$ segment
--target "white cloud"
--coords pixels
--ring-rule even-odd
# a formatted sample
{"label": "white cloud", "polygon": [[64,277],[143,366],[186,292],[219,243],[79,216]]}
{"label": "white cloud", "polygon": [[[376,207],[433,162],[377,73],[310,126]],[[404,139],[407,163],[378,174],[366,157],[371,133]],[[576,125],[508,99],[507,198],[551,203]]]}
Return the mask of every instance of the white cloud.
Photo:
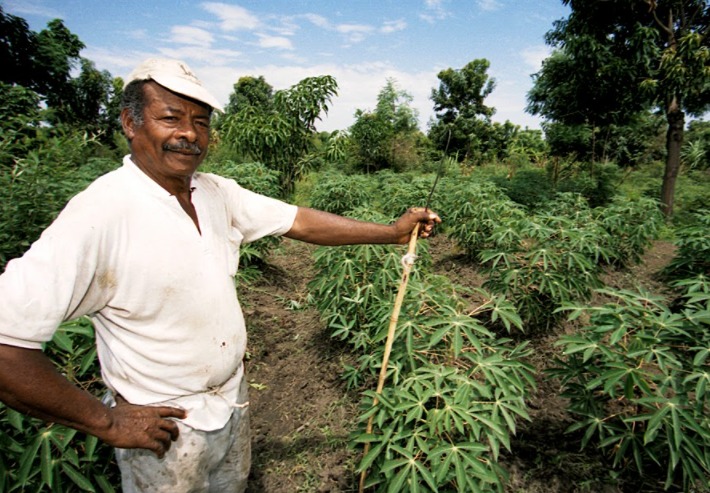
{"label": "white cloud", "polygon": [[193,65],[194,61],[198,64],[207,63],[207,64],[222,65],[227,64],[241,57],[242,53],[238,51],[226,49],[219,49],[197,46],[183,46],[179,47],[168,47],[156,48],[160,55],[170,58],[179,59],[188,62],[193,70],[199,73]]}
{"label": "white cloud", "polygon": [[330,29],[331,26],[328,20],[324,17],[320,15],[316,14],[305,14],[302,16],[313,24],[319,27]]}
{"label": "white cloud", "polygon": [[340,24],[335,27],[336,31],[343,35],[349,43],[358,43],[362,41],[370,34],[376,30],[372,26],[359,24]]}
{"label": "white cloud", "polygon": [[443,4],[445,2],[442,0],[425,0],[425,11],[419,14],[419,17],[423,20],[429,23],[434,23],[437,21],[442,20],[449,17],[450,13],[446,10]]}
{"label": "white cloud", "polygon": [[530,46],[521,51],[521,55],[526,65],[532,68],[535,73],[541,69],[543,60],[549,57],[551,53],[550,47],[545,45],[539,45],[537,46]]}
{"label": "white cloud", "polygon": [[171,29],[171,33],[169,41],[180,44],[192,45],[206,48],[212,45],[214,38],[210,32],[200,28],[189,26],[173,26]]}
{"label": "white cloud", "polygon": [[51,19],[58,18],[67,18],[66,14],[37,2],[23,0],[19,1],[13,0],[5,2],[4,12],[17,16],[30,16],[34,15]]}
{"label": "white cloud", "polygon": [[259,27],[261,24],[260,20],[248,10],[239,6],[216,2],[205,2],[200,5],[203,9],[215,15],[221,20],[220,27],[224,31],[247,30],[253,30]]}
{"label": "white cloud", "polygon": [[484,11],[494,11],[499,9],[503,6],[499,1],[495,0],[477,0],[477,4],[480,9]]}
{"label": "white cloud", "polygon": [[284,37],[276,36],[271,36],[260,34],[258,34],[259,40],[259,46],[263,48],[273,48],[287,50],[293,50],[293,46],[290,39]]}
{"label": "white cloud", "polygon": [[400,19],[401,20],[389,21],[384,22],[382,27],[380,28],[380,32],[384,34],[388,34],[406,29],[407,24],[404,20]]}

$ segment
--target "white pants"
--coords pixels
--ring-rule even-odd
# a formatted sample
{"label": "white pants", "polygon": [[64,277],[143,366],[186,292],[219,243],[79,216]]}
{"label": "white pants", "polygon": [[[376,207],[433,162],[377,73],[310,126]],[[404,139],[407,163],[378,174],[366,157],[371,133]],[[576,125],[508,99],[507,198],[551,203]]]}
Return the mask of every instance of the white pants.
{"label": "white pants", "polygon": [[[116,449],[116,458],[121,472],[123,493],[242,493],[246,490],[251,460],[249,417],[248,407],[235,409],[229,422],[222,429],[208,432],[195,430],[177,421],[180,433],[177,441],[173,442],[163,458],[159,460],[153,452],[143,449]],[[241,390],[239,402],[247,402],[246,394],[248,386],[244,380]]]}

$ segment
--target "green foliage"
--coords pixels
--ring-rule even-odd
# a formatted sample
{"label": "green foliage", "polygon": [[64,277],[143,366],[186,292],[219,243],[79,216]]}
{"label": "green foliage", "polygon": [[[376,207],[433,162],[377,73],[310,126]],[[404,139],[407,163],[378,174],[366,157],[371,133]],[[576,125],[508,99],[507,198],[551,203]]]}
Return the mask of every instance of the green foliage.
{"label": "green foliage", "polygon": [[36,149],[29,151],[25,157],[16,160],[14,166],[0,168],[0,269],[4,269],[5,263],[11,259],[22,255],[39,236],[42,230],[49,225],[71,197],[83,189],[98,176],[118,166],[118,160],[90,157],[97,152],[97,142],[75,133],[71,133],[65,136],[51,138],[47,142],[39,143]]}
{"label": "green foliage", "polygon": [[472,179],[465,180],[443,181],[441,193],[445,198],[444,206],[441,210],[446,212],[448,218],[444,221],[448,235],[457,242],[470,258],[476,258],[481,251],[491,246],[491,235],[494,229],[509,218],[513,220],[524,217],[523,209],[510,200],[500,189],[491,183],[479,182]]}
{"label": "green foliage", "polygon": [[376,108],[374,112],[358,109],[355,114],[356,120],[349,130],[350,136],[351,157],[356,168],[371,172],[389,168],[400,170],[416,164],[418,160],[417,151],[417,113],[410,105],[413,97],[406,92],[398,90],[394,79],[388,79],[385,86],[378,95]]}
{"label": "green foliage", "polygon": [[[680,168],[685,112],[699,117],[710,108],[710,71],[708,67],[710,48],[706,31],[710,16],[710,7],[706,0],[663,0],[644,2],[625,0],[614,2],[612,8],[602,2],[563,1],[572,8],[569,18],[555,22],[555,28],[547,34],[547,42],[556,49],[535,77],[535,84],[529,95],[529,111],[559,123],[584,127],[591,133],[591,148],[595,150],[597,141],[604,141],[624,126],[632,125],[655,107],[666,116],[666,169],[660,193],[664,214],[672,216],[677,174]],[[637,154],[640,146],[634,145],[640,134],[631,129],[620,132],[609,141],[626,148],[614,153],[603,150],[607,157],[623,162]]]}
{"label": "green foliage", "polygon": [[355,175],[348,176],[337,173],[329,173],[322,176],[311,192],[310,205],[314,208],[337,214],[343,214],[367,205],[372,201],[374,193],[371,187],[371,180],[368,180],[366,176]]}
{"label": "green foliage", "polygon": [[685,141],[684,146],[681,152],[681,156],[684,165],[691,169],[706,169],[710,167],[710,122],[697,120],[689,122],[687,131],[685,135]]}
{"label": "green foliage", "polygon": [[496,179],[495,182],[508,196],[513,201],[531,210],[535,209],[551,199],[554,194],[553,184],[550,179],[545,170],[532,168],[517,171],[512,177],[504,179]]}
{"label": "green foliage", "polygon": [[225,108],[225,115],[234,114],[249,106],[257,107],[267,109],[273,107],[273,89],[271,85],[267,83],[263,76],[255,77],[245,76],[240,78],[233,86],[233,92],[230,94],[229,101]]}
{"label": "green foliage", "polygon": [[[532,217],[509,218],[493,229],[490,236],[491,246],[480,253],[479,257],[484,266],[484,272],[489,276],[484,286],[493,292],[503,294],[514,302],[521,316],[526,331],[533,333],[542,330],[546,331],[558,324],[560,317],[554,310],[566,302],[589,299],[594,288],[601,286],[596,260],[609,254],[600,245],[599,238],[602,234],[591,219],[591,211],[585,209],[582,201],[570,197],[578,211],[576,216],[568,217],[557,212],[553,214],[542,213]],[[558,201],[552,208],[558,209],[565,206]]]}
{"label": "green foliage", "polygon": [[666,279],[677,280],[698,275],[710,275],[710,210],[705,210],[695,214],[695,222],[677,230],[675,244],[677,248],[676,254],[668,266],[663,269],[662,274]]}
{"label": "green foliage", "polygon": [[235,113],[225,115],[220,121],[219,126],[223,144],[231,147],[243,156],[263,163],[268,167],[279,172],[280,179],[281,197],[293,192],[295,181],[309,169],[309,154],[314,152],[315,122],[322,112],[327,112],[329,103],[332,97],[337,94],[337,83],[332,76],[308,77],[286,90],[277,91],[273,98],[273,105],[248,105]]}
{"label": "green foliage", "polygon": [[644,291],[636,292],[605,289],[600,292],[614,301],[599,307],[565,306],[560,310],[570,312],[570,320],[589,314],[589,321],[577,334],[563,336],[558,343],[563,349],[563,357],[557,360],[551,375],[560,379],[563,386],[563,396],[570,399],[569,410],[580,418],[568,430],[584,432],[582,447],[593,445],[609,451],[615,468],[636,470],[640,476],[660,467],[666,470],[665,488],[682,487],[684,491],[692,491],[693,485],[710,487],[710,402],[708,360],[710,351],[710,284],[705,276],[679,281],[676,285],[684,290],[683,303],[679,310],[673,311],[659,298]]}
{"label": "green foliage", "polygon": [[607,235],[604,245],[609,251],[608,262],[619,267],[622,267],[637,263],[641,260],[642,255],[650,245],[652,240],[657,238],[663,221],[658,202],[652,199],[644,198],[633,200],[617,196],[608,207],[597,209],[597,220]]}
{"label": "green foliage", "polygon": [[[118,490],[112,486],[120,483],[118,470],[113,460],[113,449],[92,436],[85,435],[61,425],[47,424],[19,413],[0,403],[0,491],[23,491],[65,493],[84,491],[109,493]],[[58,370],[73,383],[97,395],[104,391],[100,381],[100,372],[96,353],[93,329],[87,318],[62,324],[45,350],[57,366]]]}
{"label": "green foliage", "polygon": [[628,200],[619,199],[607,208],[590,209],[586,200],[577,194],[559,194],[533,214],[526,214],[491,184],[474,186],[466,182],[458,189],[453,187],[446,192],[458,209],[453,210],[448,233],[465,251],[469,257],[479,259],[488,278],[483,285],[494,293],[502,294],[513,301],[528,331],[549,330],[561,320],[554,310],[567,302],[588,300],[593,289],[602,286],[599,276],[603,265],[622,267],[638,261],[657,233],[662,221],[656,203],[650,199]]}
{"label": "green foliage", "polygon": [[[379,395],[366,390],[358,429],[352,436],[353,445],[369,444],[371,448],[358,467],[369,472],[367,486],[380,491],[502,491],[506,473],[497,463],[501,448],[510,449],[510,435],[515,433],[517,420],[528,419],[524,398],[534,385],[530,366],[522,361],[528,353],[525,344],[514,346],[506,339],[498,339],[493,330],[499,326],[511,331],[520,328],[520,320],[511,304],[501,297],[493,296],[481,290],[469,293],[473,308],[460,297],[461,289],[443,277],[424,274],[430,261],[422,241],[404,302],[389,362],[389,386]],[[395,292],[401,276],[401,247],[365,245],[356,247],[319,249],[316,254],[317,275],[309,287],[334,337],[347,341],[360,355],[355,366],[346,367],[344,377],[350,386],[371,385],[379,371]],[[371,415],[376,428],[372,433],[366,433],[365,425]],[[360,212],[360,218],[386,220]],[[373,407],[375,397],[380,402]]]}

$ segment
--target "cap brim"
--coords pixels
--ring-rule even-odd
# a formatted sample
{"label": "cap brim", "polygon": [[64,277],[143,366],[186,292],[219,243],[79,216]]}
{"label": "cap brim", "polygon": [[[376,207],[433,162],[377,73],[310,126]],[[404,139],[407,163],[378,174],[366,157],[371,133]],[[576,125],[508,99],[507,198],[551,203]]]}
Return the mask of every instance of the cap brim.
{"label": "cap brim", "polygon": [[151,75],[151,79],[170,90],[174,92],[207,104],[215,110],[224,113],[224,109],[216,98],[208,91],[200,85],[195,84],[188,81],[183,78],[166,75],[158,76]]}

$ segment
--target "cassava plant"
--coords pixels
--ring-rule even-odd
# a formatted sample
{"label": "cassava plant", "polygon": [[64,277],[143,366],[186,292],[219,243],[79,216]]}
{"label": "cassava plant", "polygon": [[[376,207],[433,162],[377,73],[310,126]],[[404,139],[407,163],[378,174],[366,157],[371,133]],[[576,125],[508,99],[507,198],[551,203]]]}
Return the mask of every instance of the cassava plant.
{"label": "cassava plant", "polygon": [[607,450],[613,459],[613,467],[622,470],[631,469],[643,477],[659,469],[665,472],[665,489],[682,488],[683,492],[710,488],[710,318],[710,281],[704,276],[678,281],[675,286],[684,290],[683,303],[679,310],[672,311],[661,298],[644,291],[637,292],[606,289],[600,293],[614,300],[602,306],[566,305],[559,310],[569,312],[571,320],[588,318],[588,322],[577,334],[562,336],[558,342],[563,351],[549,375],[559,378],[563,389],[563,396],[569,399],[569,411],[579,418],[568,430],[582,434],[581,447],[594,446]]}
{"label": "cassava plant", "polygon": [[597,248],[600,242],[595,229],[580,225],[576,220],[553,214],[541,214],[537,216],[505,221],[493,229],[490,238],[491,248],[482,252],[479,257],[484,266],[484,272],[489,276],[483,285],[495,293],[504,294],[514,302],[523,320],[523,325],[528,333],[551,330],[561,318],[554,310],[566,302],[586,300],[590,297],[593,289],[601,286],[598,267],[594,258],[605,254]]}
{"label": "cassava plant", "polygon": [[[524,398],[534,385],[531,367],[524,362],[527,351],[525,344],[515,345],[506,339],[499,339],[493,329],[499,325],[510,330],[519,330],[521,323],[512,305],[503,298],[480,290],[470,293],[467,302],[458,294],[463,290],[445,278],[427,273],[428,257],[423,241],[404,301],[388,366],[387,385],[380,395],[369,389],[365,393],[358,429],[352,432],[353,445],[369,444],[369,451],[362,459],[358,469],[368,471],[366,487],[381,491],[453,491],[466,492],[503,490],[506,474],[497,462],[501,447],[510,449],[510,436],[515,433],[517,420],[528,418]],[[319,250],[315,256],[318,272],[310,287],[332,334],[352,345],[361,355],[354,366],[347,367],[344,376],[351,386],[372,388],[381,363],[395,291],[400,279],[401,250],[397,246],[362,246]],[[375,426],[373,433],[367,433],[365,425],[372,415]]]}
{"label": "cassava plant", "polygon": [[[120,483],[118,470],[113,459],[113,449],[92,436],[83,434],[61,425],[49,424],[29,417],[0,404],[0,491],[70,493],[83,491],[107,493],[117,491],[114,486]],[[59,371],[73,383],[101,397],[100,373],[96,353],[93,330],[87,318],[62,324],[45,350],[56,363]]]}
{"label": "cassava plant", "polygon": [[314,208],[341,215],[367,205],[373,200],[374,193],[371,187],[371,181],[364,176],[356,175],[346,175],[338,173],[330,173],[324,175],[313,188],[310,198],[310,205]]}
{"label": "cassava plant", "polygon": [[710,275],[710,210],[706,209],[693,214],[694,220],[688,225],[677,230],[675,244],[677,248],[676,254],[669,264],[662,272],[663,277],[670,279],[681,279],[691,276],[703,274]]}
{"label": "cassava plant", "polygon": [[475,181],[471,178],[454,182],[447,180],[442,184],[446,197],[442,210],[447,211],[446,230],[448,234],[465,252],[472,259],[477,257],[479,253],[492,245],[490,237],[494,229],[507,220],[515,218],[521,218],[525,216],[524,210],[513,202],[499,189],[491,183]]}

